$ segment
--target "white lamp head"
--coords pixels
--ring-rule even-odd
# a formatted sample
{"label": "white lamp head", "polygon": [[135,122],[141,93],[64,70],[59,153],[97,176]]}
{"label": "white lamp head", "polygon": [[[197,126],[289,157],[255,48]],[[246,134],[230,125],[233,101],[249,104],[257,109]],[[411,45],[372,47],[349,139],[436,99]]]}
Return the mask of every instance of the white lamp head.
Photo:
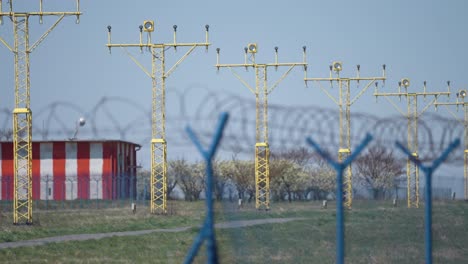
{"label": "white lamp head", "polygon": [[84,126],[86,123],[86,121],[84,117],[80,117],[78,121],[79,126]]}
{"label": "white lamp head", "polygon": [[255,43],[250,43],[249,45],[248,43],[247,49],[248,47],[248,52],[251,53],[257,53],[257,44]]}
{"label": "white lamp head", "polygon": [[150,20],[145,20],[143,23],[143,27],[145,32],[153,32],[154,30],[154,21]]}
{"label": "white lamp head", "polygon": [[401,84],[404,85],[402,86],[406,88],[410,86],[410,80],[407,78],[403,78],[401,81]]}
{"label": "white lamp head", "polygon": [[333,62],[332,66],[334,71],[336,72],[340,72],[342,69],[342,63],[338,61],[334,62]]}

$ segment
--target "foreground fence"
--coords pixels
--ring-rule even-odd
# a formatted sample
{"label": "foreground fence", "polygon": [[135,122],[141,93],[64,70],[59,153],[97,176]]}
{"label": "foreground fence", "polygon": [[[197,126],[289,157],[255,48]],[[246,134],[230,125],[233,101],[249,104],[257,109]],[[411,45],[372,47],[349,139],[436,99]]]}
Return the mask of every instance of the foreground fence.
{"label": "foreground fence", "polygon": [[[408,215],[403,223],[398,221],[399,217],[392,222],[388,221],[398,213],[409,213],[378,206],[373,213],[364,207],[353,207],[357,214],[344,210],[342,198],[343,190],[343,171],[371,139],[369,135],[362,145],[342,163],[334,161],[311,140],[309,142],[325,159],[332,163],[337,172],[336,207],[336,214],[308,215],[308,218],[299,218],[313,223],[310,227],[303,230],[296,230],[296,235],[286,243],[278,245],[276,251],[281,250],[286,246],[297,239],[299,234],[310,233],[305,236],[307,243],[310,243],[310,238],[327,229],[323,238],[330,240],[330,233],[335,232],[334,244],[328,244],[325,249],[327,259],[332,247],[336,247],[336,253],[333,259],[336,263],[344,263],[345,257],[345,252],[352,252],[346,258],[365,247],[365,242],[378,243],[385,240],[385,236],[394,240],[403,236],[404,247],[400,248],[391,254],[387,254],[388,248],[385,244],[380,249],[386,249],[377,258],[373,256],[365,260],[368,263],[385,263],[389,259],[397,259],[400,254],[407,260],[414,257],[414,247],[419,247],[419,244],[406,244],[415,238],[421,242],[421,220],[426,220],[424,225],[426,252],[426,263],[432,263],[433,257],[439,258],[441,253],[448,251],[444,249],[433,253],[433,226],[436,233],[435,237],[441,242],[451,247],[460,243],[456,233],[458,226],[464,226],[463,217],[458,216],[460,210],[457,208],[451,213],[455,216],[453,224],[456,228],[454,234],[445,233],[444,227],[450,227],[441,222],[442,217],[436,215],[433,222],[431,184],[430,180],[435,169],[448,155],[450,149],[430,167],[420,166],[428,178],[424,206],[425,214],[423,218],[419,209],[414,215]],[[49,182],[48,180],[37,183],[34,202],[36,210],[64,209],[85,208],[96,208],[127,207],[131,204],[148,203],[147,194],[148,189],[146,184],[137,188],[137,182],[135,178],[123,177],[109,179],[90,179],[86,182],[82,182],[81,186],[87,186],[90,193],[88,199],[82,199],[80,195],[72,195],[81,190],[79,181],[55,181]],[[192,132],[191,136],[206,161],[206,214],[202,226],[185,259],[185,263],[191,263],[199,253],[202,244],[206,242],[206,254],[201,257],[207,258],[207,263],[218,263],[219,249],[218,242],[226,239],[217,240],[215,234],[213,192],[213,167],[212,160],[221,136],[221,128],[218,128],[215,138],[209,150],[205,151]],[[269,235],[278,230],[272,229],[263,235],[250,234],[250,241]],[[0,211],[12,207],[10,200],[2,200]],[[335,230],[330,227],[320,228],[335,217],[336,222]],[[309,254],[302,245],[302,258],[310,260],[305,254]],[[260,243],[264,248],[269,246],[272,239]],[[376,232],[386,231],[380,235],[371,237],[372,229]],[[2,178],[2,198],[4,194],[4,182],[8,187],[11,182],[5,182]],[[392,236],[405,228],[407,233],[399,234],[397,238]],[[286,261],[299,255],[282,256]],[[363,260],[367,253],[360,253],[359,259]],[[444,259],[459,258],[455,256],[444,256]],[[243,238],[236,246],[246,244]],[[91,196],[92,186],[96,188],[95,194]],[[280,240],[287,235],[284,231],[280,236]],[[395,197],[398,193],[399,186],[396,186]],[[457,239],[450,239],[447,235],[452,236]],[[355,228],[364,224],[364,228]],[[233,237],[241,235],[237,232]],[[345,231],[345,222],[348,222],[347,226]],[[419,165],[419,161],[412,158]],[[323,260],[323,256],[316,259]],[[279,208],[279,213],[284,209]],[[222,122],[223,126],[227,118]],[[311,230],[315,231],[313,236]]]}

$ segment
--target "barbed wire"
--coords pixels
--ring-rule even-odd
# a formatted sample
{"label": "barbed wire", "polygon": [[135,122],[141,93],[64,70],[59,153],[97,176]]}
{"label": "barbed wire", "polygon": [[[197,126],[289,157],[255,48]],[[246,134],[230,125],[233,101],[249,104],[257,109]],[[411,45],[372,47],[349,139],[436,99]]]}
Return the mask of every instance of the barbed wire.
{"label": "barbed wire", "polygon": [[[76,128],[75,120],[70,120],[70,116],[84,116],[89,124],[80,129],[80,139],[118,139],[131,141],[143,145],[151,140],[151,108],[143,106],[134,100],[122,97],[113,96],[100,98],[89,110],[84,109],[73,102],[63,101],[52,102],[35,113],[33,127],[33,136],[34,140],[68,139]],[[171,104],[177,109],[167,112],[167,139],[170,145],[181,146],[191,145],[184,131],[184,126],[189,123],[200,132],[200,138],[203,142],[211,137],[210,127],[220,112],[230,112],[232,117],[225,133],[225,138],[220,148],[225,151],[250,153],[255,143],[255,100],[228,93],[214,92],[195,85],[183,90],[171,89],[167,96],[171,98]],[[338,146],[339,134],[339,114],[337,110],[314,106],[288,106],[269,103],[269,141],[272,151],[291,149],[304,146],[306,136],[312,136],[327,150],[335,152]],[[464,126],[459,121],[435,113],[427,112],[418,119],[419,151],[421,159],[432,159],[456,138],[463,138]],[[373,134],[376,142],[392,147],[395,139],[406,142],[408,120],[402,116],[391,116],[382,118],[366,113],[351,112],[351,143],[359,142],[366,133]],[[3,108],[0,111],[0,130],[6,131],[11,128],[11,109]],[[451,157],[450,162],[459,162],[463,160],[462,147]],[[131,118],[125,118],[121,113],[130,113]]]}

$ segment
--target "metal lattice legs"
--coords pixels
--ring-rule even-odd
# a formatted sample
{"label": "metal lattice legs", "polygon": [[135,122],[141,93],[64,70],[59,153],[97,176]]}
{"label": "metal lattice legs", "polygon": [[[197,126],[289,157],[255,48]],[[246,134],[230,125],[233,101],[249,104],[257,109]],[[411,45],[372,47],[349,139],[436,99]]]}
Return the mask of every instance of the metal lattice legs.
{"label": "metal lattice legs", "polygon": [[256,143],[255,148],[255,176],[256,198],[256,209],[262,209],[269,210],[270,202],[270,190],[269,167],[269,147],[267,143]]}
{"label": "metal lattice legs", "polygon": [[31,141],[32,135],[32,119],[30,107],[30,82],[29,51],[29,43],[28,18],[24,16],[14,16],[13,19],[15,46],[14,44],[15,62],[15,108],[13,112],[14,150],[14,189],[13,218],[14,224],[32,224],[32,162],[32,145]]}
{"label": "metal lattice legs", "polygon": [[[411,152],[411,154],[414,158],[418,158],[418,119],[417,94],[409,94],[407,102],[408,107],[408,114],[407,112],[408,120],[408,148]],[[419,209],[419,169],[408,157],[407,164],[407,179],[408,195],[407,199],[408,203],[408,208],[414,207]]]}
{"label": "metal lattice legs", "polygon": [[165,140],[161,139],[153,139],[151,142],[151,154],[152,158],[151,169],[151,214],[167,214],[167,174],[166,151],[166,144]]}
{"label": "metal lattice legs", "polygon": [[32,184],[31,167],[32,163],[31,161],[32,157],[31,130],[31,113],[30,109],[24,108],[17,108],[13,111],[14,127],[14,154],[15,152],[14,165],[14,211],[13,216],[14,220],[14,224],[26,223],[27,224],[32,224]]}
{"label": "metal lattice legs", "polygon": [[[344,204],[346,208],[351,209],[352,207],[352,177],[352,171],[351,166],[350,166],[345,169],[345,174],[343,180],[343,187],[344,193],[343,191]],[[351,153],[350,149],[340,149],[338,155],[339,162],[342,162],[351,155]]]}
{"label": "metal lattice legs", "polygon": [[[78,20],[81,13],[79,10],[79,0],[77,0],[77,12],[42,12],[42,0],[40,3],[41,12],[15,12],[10,1],[10,8],[9,12],[3,12],[0,0],[0,21],[5,16],[10,18],[13,24],[13,32],[14,44],[13,48],[0,36],[0,42],[10,50],[14,54],[15,86],[15,101],[13,115],[14,168],[13,213],[14,224],[32,224],[32,114],[30,108],[30,61],[29,57],[32,52],[49,34],[59,23],[66,16],[76,15]],[[58,20],[31,46],[29,44],[29,18],[32,16],[40,16],[41,22],[43,16],[58,16]]]}
{"label": "metal lattice legs", "polygon": [[[411,207],[419,208],[419,168],[409,159],[407,159],[407,194],[408,196],[407,201],[408,205],[407,203],[408,208],[413,208]],[[415,158],[419,158],[418,157],[417,153],[412,153],[412,154]]]}

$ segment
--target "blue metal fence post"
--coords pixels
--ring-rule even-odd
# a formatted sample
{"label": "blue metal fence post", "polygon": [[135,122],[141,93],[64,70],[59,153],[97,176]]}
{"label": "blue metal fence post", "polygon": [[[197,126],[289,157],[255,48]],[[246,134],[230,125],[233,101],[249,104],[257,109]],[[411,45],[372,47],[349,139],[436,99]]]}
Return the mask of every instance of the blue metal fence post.
{"label": "blue metal fence post", "polygon": [[340,264],[344,264],[344,244],[345,246],[344,237],[345,227],[344,227],[343,192],[343,172],[360,153],[365,147],[372,139],[371,135],[367,134],[365,138],[351,155],[347,157],[347,159],[342,162],[338,162],[333,159],[328,153],[322,150],[318,144],[309,137],[306,140],[309,145],[336,170],[337,174],[336,203],[336,216],[337,214],[336,223],[336,263]]}
{"label": "blue metal fence post", "polygon": [[410,151],[403,146],[400,142],[396,142],[396,146],[404,152],[409,158],[413,162],[424,172],[425,176],[425,205],[425,254],[426,264],[432,264],[432,175],[433,173],[441,163],[445,161],[448,156],[454,149],[460,145],[460,139],[456,139],[456,140],[452,142],[436,160],[434,160],[431,166],[427,166],[423,165],[419,159],[412,155]]}
{"label": "blue metal fence post", "polygon": [[187,127],[186,130],[191,140],[204,158],[206,166],[206,181],[205,196],[207,212],[202,228],[196,238],[184,262],[185,264],[191,263],[197,254],[200,247],[205,239],[207,240],[207,262],[213,264],[218,263],[217,249],[215,236],[214,225],[213,194],[213,173],[212,162],[221,139],[229,116],[228,113],[222,113],[220,116],[217,128],[213,140],[209,149],[205,150],[201,145],[197,137],[190,127]]}

